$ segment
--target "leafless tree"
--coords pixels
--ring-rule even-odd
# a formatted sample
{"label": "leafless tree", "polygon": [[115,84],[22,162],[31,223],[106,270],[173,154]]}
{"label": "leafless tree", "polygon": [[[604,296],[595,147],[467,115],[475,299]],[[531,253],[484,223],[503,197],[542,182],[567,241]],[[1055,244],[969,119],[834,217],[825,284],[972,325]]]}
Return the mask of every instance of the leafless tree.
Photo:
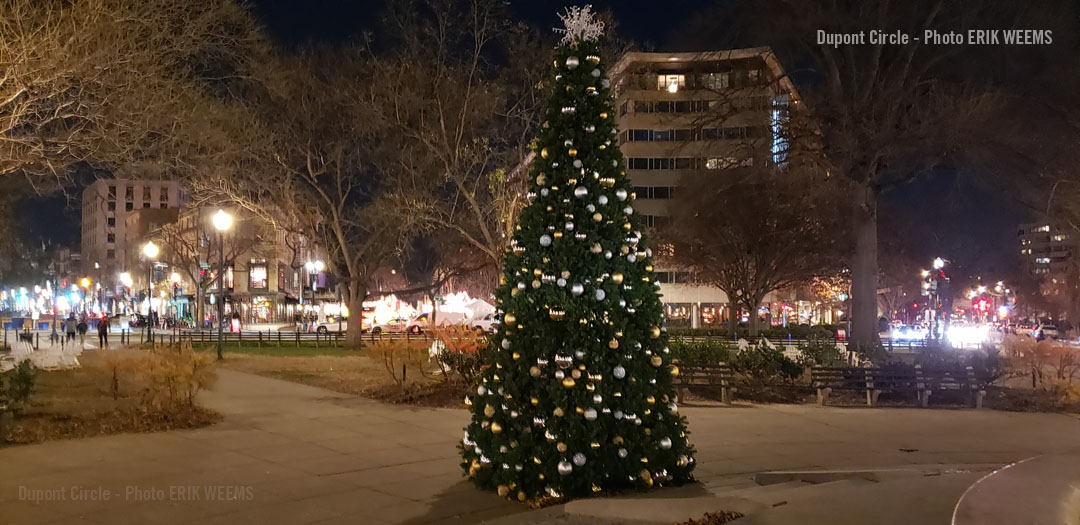
{"label": "leafless tree", "polygon": [[661,229],[660,235],[672,248],[671,262],[692,270],[700,282],[718,287],[726,293],[730,301],[751,312],[751,332],[756,334],[756,311],[769,292],[803,283],[814,277],[834,274],[839,268],[842,256],[834,234],[839,223],[837,209],[825,187],[826,181],[809,173],[794,173],[775,166],[728,169],[728,177],[736,180],[727,184],[717,182],[713,175],[682,180],[680,204],[673,212],[670,223]]}
{"label": "leafless tree", "polygon": [[212,165],[217,157],[231,150],[228,135],[249,120],[238,106],[227,104],[215,90],[242,76],[247,52],[264,44],[249,14],[233,0],[190,2],[183,0],[1,0],[0,7],[0,174],[2,187],[9,191],[26,186],[42,192],[64,186],[71,165],[82,162],[119,171],[157,177],[176,176]]}

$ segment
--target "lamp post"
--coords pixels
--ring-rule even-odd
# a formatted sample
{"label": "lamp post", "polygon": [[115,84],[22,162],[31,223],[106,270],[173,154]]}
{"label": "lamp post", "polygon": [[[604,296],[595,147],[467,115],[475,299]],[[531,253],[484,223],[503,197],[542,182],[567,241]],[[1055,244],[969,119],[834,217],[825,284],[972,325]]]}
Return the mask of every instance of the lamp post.
{"label": "lamp post", "polygon": [[143,248],[143,253],[146,258],[148,270],[147,299],[148,309],[146,323],[146,338],[153,346],[152,333],[153,312],[152,307],[152,283],[154,259],[159,255],[159,248],[150,240]]}
{"label": "lamp post", "polygon": [[223,238],[224,232],[230,229],[233,223],[233,217],[222,209],[219,209],[215,214],[212,219],[213,224],[218,233],[219,256],[218,275],[219,290],[221,290],[217,303],[218,323],[217,350],[217,356],[218,360],[223,359],[223,346],[222,346],[224,319],[224,275]]}
{"label": "lamp post", "polygon": [[[325,266],[321,260],[314,261],[309,261],[304,264],[309,276],[309,283],[311,290],[311,307],[315,309],[315,295],[316,275],[324,270]],[[318,315],[316,312],[316,323],[318,320]]]}

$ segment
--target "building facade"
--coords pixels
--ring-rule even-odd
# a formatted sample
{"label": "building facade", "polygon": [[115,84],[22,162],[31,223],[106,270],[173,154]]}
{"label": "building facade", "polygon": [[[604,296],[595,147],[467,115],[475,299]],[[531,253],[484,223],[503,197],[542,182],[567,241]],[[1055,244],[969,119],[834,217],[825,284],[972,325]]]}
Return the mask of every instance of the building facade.
{"label": "building facade", "polygon": [[83,270],[97,282],[114,283],[118,274],[124,271],[127,251],[127,216],[137,210],[171,208],[180,208],[183,204],[183,196],[179,183],[175,181],[146,181],[115,179],[102,179],[94,182],[82,192],[81,250]]}
{"label": "building facade", "polygon": [[[781,111],[797,101],[797,93],[769,48],[755,48],[697,53],[626,53],[611,70],[616,101],[620,148],[627,161],[627,174],[634,185],[636,213],[641,214],[647,227],[662,225],[672,206],[678,206],[680,179],[691,176],[725,176],[725,170],[763,163],[782,162]],[[683,268],[658,266],[657,272],[669,322],[697,327],[721,325],[730,313],[728,296],[715,287],[694,284],[693,275]],[[794,290],[766,296],[767,316],[778,318],[803,309],[793,306]]]}
{"label": "building facade", "polygon": [[1019,225],[1017,234],[1020,247],[1020,254],[1026,269],[1031,275],[1039,278],[1052,275],[1065,275],[1077,241],[1068,233],[1050,222],[1040,222]]}

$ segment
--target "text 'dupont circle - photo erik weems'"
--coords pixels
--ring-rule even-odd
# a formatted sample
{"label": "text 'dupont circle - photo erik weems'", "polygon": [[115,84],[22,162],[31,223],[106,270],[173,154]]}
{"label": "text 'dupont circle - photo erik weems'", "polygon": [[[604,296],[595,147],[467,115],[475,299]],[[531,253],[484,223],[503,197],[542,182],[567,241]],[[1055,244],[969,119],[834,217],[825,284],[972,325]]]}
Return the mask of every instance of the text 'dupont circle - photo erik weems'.
{"label": "text 'dupont circle - photo erik weems'", "polygon": [[914,33],[897,30],[864,30],[856,32],[832,32],[819,28],[816,33],[816,44],[835,47],[855,45],[905,45],[914,44],[937,45],[1049,45],[1053,43],[1053,32],[1048,29],[973,29],[957,31],[929,29]]}

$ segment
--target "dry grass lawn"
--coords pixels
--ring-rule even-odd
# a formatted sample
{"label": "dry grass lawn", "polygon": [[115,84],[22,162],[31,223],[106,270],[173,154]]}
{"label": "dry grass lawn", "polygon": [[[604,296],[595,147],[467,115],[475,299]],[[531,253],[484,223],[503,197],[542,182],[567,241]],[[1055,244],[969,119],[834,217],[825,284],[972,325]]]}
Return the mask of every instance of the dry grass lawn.
{"label": "dry grass lawn", "polygon": [[207,426],[220,420],[220,415],[204,408],[187,406],[162,409],[148,407],[142,401],[137,378],[122,377],[118,398],[113,398],[111,373],[106,369],[101,351],[86,351],[80,357],[82,368],[59,371],[37,371],[35,392],[30,399],[30,405],[22,414],[7,422],[10,426],[6,436],[0,436],[0,446],[32,443],[50,440],[134,432],[151,432]]}
{"label": "dry grass lawn", "polygon": [[229,369],[275,378],[360,396],[396,403],[441,407],[463,407],[464,386],[446,383],[426,370],[427,378],[417,370],[407,369],[405,383],[399,387],[391,377],[382,361],[376,361],[363,352],[341,355],[271,355],[228,352],[222,366]]}

